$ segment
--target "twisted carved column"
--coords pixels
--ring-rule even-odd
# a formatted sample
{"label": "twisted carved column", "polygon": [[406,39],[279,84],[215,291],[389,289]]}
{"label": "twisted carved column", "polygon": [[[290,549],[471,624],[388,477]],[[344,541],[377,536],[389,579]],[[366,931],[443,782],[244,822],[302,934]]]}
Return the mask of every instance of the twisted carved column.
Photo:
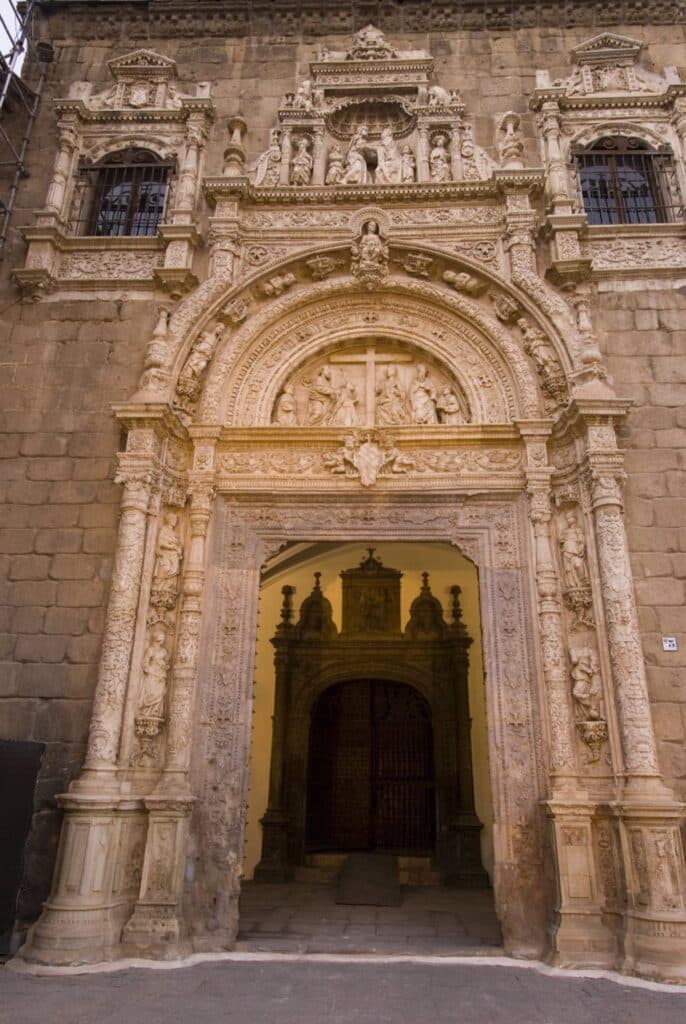
{"label": "twisted carved column", "polygon": [[660,775],[622,507],[621,482],[623,478],[622,455],[617,449],[613,418],[625,411],[625,403],[605,401],[596,405],[589,400],[575,403],[586,430],[585,482],[590,494],[610,663],[625,769],[625,785],[613,808],[619,821],[627,892],[627,908],[624,945],[624,969],[651,977],[686,980],[686,875],[680,830],[684,807],[676,801]]}
{"label": "twisted carved column", "polygon": [[122,941],[124,949],[153,956],[169,954],[169,950],[183,951],[184,928],[182,914],[183,877],[190,811],[194,800],[187,783],[193,732],[193,716],[201,619],[201,604],[205,575],[205,545],[215,492],[206,479],[191,491],[189,552],[181,583],[181,600],[177,630],[176,653],[168,699],[166,759],[161,781],[144,802],[148,812],[148,828],[139,897],[135,909],[124,930]]}
{"label": "twisted carved column", "polygon": [[93,772],[114,771],[117,758],[136,621],[147,527],[147,516],[151,494],[151,472],[128,472],[124,470],[116,479],[125,484],[121,502],[121,512],[108,609],[105,625],[98,681],[94,701],[84,773],[87,781]]}
{"label": "twisted carved column", "polygon": [[577,773],[577,760],[573,741],[574,727],[568,680],[562,616],[562,603],[558,575],[553,554],[553,545],[551,533],[552,515],[550,496],[550,478],[553,469],[548,465],[546,442],[549,427],[520,424],[520,430],[525,440],[527,453],[527,490],[529,501],[529,515],[533,526],[535,568],[541,647],[550,732],[550,756],[554,787],[560,785],[566,789]]}

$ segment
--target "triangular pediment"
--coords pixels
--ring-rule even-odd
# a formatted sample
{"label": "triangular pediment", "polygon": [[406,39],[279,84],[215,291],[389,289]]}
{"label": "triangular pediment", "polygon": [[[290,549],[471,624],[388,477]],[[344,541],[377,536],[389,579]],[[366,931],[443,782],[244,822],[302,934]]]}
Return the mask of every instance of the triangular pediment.
{"label": "triangular pediment", "polygon": [[177,76],[177,66],[174,60],[150,50],[140,49],[108,61],[108,65],[110,72],[116,80],[133,77],[142,78],[150,77],[163,78],[171,78]]}
{"label": "triangular pediment", "polygon": [[603,32],[581,43],[571,51],[571,56],[574,63],[579,64],[599,63],[609,59],[628,58],[635,61],[644,44],[640,40],[608,32]]}

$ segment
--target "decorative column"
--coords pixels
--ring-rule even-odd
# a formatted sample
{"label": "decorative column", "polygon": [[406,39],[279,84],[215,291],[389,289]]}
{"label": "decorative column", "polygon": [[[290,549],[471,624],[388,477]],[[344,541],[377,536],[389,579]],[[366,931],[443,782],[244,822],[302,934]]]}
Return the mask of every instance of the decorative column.
{"label": "decorative column", "polygon": [[173,223],[190,223],[194,210],[197,189],[199,166],[200,151],[205,142],[206,130],[204,115],[200,115],[200,120],[190,120],[186,128],[185,147],[185,152],[180,171],[175,205],[172,218]]}
{"label": "decorative column", "polygon": [[115,480],[124,484],[115,558],[97,683],[91,721],[86,759],[82,776],[72,787],[72,791],[78,792],[95,789],[99,792],[118,791],[118,785],[114,776],[118,752],[138,607],[147,528],[147,517],[151,495],[152,469],[133,463],[126,454],[120,457],[120,468]]}
{"label": "decorative column", "polygon": [[290,175],[292,151],[292,130],[288,127],[284,127],[282,133],[281,155],[280,176],[280,185],[287,186],[290,182]]}
{"label": "decorative column", "polygon": [[126,840],[131,831],[130,822],[141,828],[142,808],[139,800],[119,784],[117,763],[137,619],[148,519],[155,469],[153,461],[158,443],[153,423],[137,430],[133,424],[128,436],[127,451],[121,455],[117,480],[124,483],[117,545],[103,639],[99,676],[94,700],[87,756],[82,774],[57,801],[65,812],[52,889],[39,920],[31,930],[21,954],[27,960],[53,964],[99,961],[115,957],[129,898],[116,890],[115,881],[118,856],[130,856],[131,847]]}
{"label": "decorative column", "polygon": [[53,175],[48,190],[45,208],[45,212],[52,215],[62,222],[64,218],[64,210],[69,180],[72,168],[72,162],[79,145],[79,138],[75,123],[70,120],[63,120],[58,123],[58,148],[53,169]]}
{"label": "decorative column", "polygon": [[427,126],[420,126],[418,132],[417,159],[417,182],[426,182],[430,181],[429,157],[429,131]]}
{"label": "decorative column", "polygon": [[584,213],[574,213],[574,198],[570,193],[570,184],[567,163],[564,158],[561,142],[562,130],[558,100],[546,100],[540,103],[538,124],[542,132],[544,153],[547,175],[547,191],[552,208],[546,220],[552,236],[553,275],[559,284],[566,286],[586,277],[591,270],[591,259],[583,256],[580,239],[588,221]]}
{"label": "decorative column", "polygon": [[686,981],[686,874],[680,830],[684,815],[684,805],[676,801],[661,779],[651,713],[622,507],[623,458],[617,447],[613,419],[626,413],[626,402],[603,400],[577,400],[575,410],[585,428],[585,481],[590,494],[610,663],[625,769],[624,786],[612,809],[619,821],[627,891],[623,970],[662,980]]}
{"label": "decorative column", "polygon": [[324,144],[324,127],[319,125],[314,127],[313,132],[313,162],[312,185],[317,186],[324,186],[326,170],[326,156]]}
{"label": "decorative column", "polygon": [[594,862],[591,822],[594,808],[579,779],[575,740],[575,730],[563,622],[560,576],[554,553],[550,483],[553,470],[548,462],[547,445],[550,423],[533,421],[518,424],[526,449],[526,470],[529,513],[534,535],[534,561],[542,664],[550,742],[551,798],[545,803],[552,827],[552,835],[556,858],[558,888],[551,958],[559,966],[613,967],[615,957],[614,938],[602,923],[597,868]]}
{"label": "decorative column", "polygon": [[194,801],[188,782],[193,726],[201,615],[201,604],[205,578],[206,540],[214,499],[212,484],[215,437],[196,440],[195,468],[202,467],[190,489],[190,542],[181,584],[181,597],[177,630],[175,658],[168,697],[166,758],[161,778],[154,790],[144,801],[148,814],[148,829],[139,896],[134,912],[124,929],[122,943],[125,950],[152,957],[178,955],[187,949],[188,943],[183,918],[183,879],[191,809]]}
{"label": "decorative column", "polygon": [[457,181],[462,181],[463,173],[461,147],[461,128],[459,124],[453,124],[450,129],[450,152],[452,180]]}

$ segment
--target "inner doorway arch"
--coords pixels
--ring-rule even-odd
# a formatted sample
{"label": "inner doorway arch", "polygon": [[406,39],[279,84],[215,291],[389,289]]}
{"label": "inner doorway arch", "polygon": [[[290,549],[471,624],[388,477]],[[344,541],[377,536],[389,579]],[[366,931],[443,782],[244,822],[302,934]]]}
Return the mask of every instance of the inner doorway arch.
{"label": "inner doorway arch", "polygon": [[316,701],[311,716],[308,756],[306,820],[306,848],[308,852],[362,850],[425,855],[433,855],[436,837],[436,817],[433,724],[430,704],[413,686],[384,679],[351,679],[328,688]]}

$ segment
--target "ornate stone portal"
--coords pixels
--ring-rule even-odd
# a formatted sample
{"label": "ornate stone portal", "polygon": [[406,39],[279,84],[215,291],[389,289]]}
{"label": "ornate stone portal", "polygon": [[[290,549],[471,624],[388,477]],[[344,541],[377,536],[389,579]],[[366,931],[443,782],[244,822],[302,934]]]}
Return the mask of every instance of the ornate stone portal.
{"label": "ornate stone portal", "polygon": [[[628,408],[610,389],[588,315],[588,286],[568,184],[560,179],[559,110],[577,95],[612,89],[614,108],[653,88],[622,65],[622,75],[588,77],[589,55],[578,83],[540,87],[548,168],[525,167],[517,115],[504,112],[497,129],[502,168],[476,146],[459,97],[432,83],[433,61],[426,53],[399,53],[372,27],[346,51],[322,54],[305,82],[282,103],[266,152],[249,174],[245,167],[243,118],[233,118],[222,174],[202,183],[211,207],[207,277],[171,310],[162,309],[148,347],[139,391],[115,411],[128,435],[117,478],[124,485],[117,551],[86,765],[62,801],[65,817],[53,891],[21,954],[29,960],[56,963],[231,948],[236,936],[249,756],[253,665],[261,568],[285,545],[299,542],[417,540],[453,543],[479,567],[495,841],[494,889],[506,950],[516,956],[548,956],[564,966],[614,966],[659,978],[685,978],[686,882],[679,827],[683,811],[660,779],[622,515],[622,461],[614,426]],[[571,290],[566,294],[546,281],[537,260],[534,197],[547,185],[554,197],[558,279]],[[197,177],[198,145],[189,137],[181,221],[188,251],[193,233],[187,209]],[[79,131],[106,132],[109,115],[82,100],[72,121]],[[180,98],[182,112],[209,118],[208,100]],[[133,120],[145,98],[139,87],[127,94]],[[684,87],[665,83],[659,102],[672,103]],[[24,279],[58,280],[36,263]],[[68,208],[66,178],[60,170],[58,205]],[[33,233],[29,262],[47,242]]]}
{"label": "ornate stone portal", "polygon": [[[431,593],[426,572],[420,594],[412,602],[408,624],[401,631],[400,608],[401,571],[384,567],[371,550],[358,568],[342,571],[343,611],[341,633],[333,622],[330,602],[323,596],[317,572],[312,593],[302,604],[298,622],[292,622],[292,587],[283,587],[282,620],[274,637],[276,682],[269,804],[263,820],[263,856],[254,874],[257,881],[289,880],[313,839],[346,849],[419,850],[432,857],[446,883],[478,888],[489,883],[481,863],[479,835],[481,828],[474,806],[469,704],[467,685],[468,651],[471,641],[462,622],[458,586],[452,587],[452,623],[446,624],[440,603]],[[375,752],[366,706],[361,713],[352,701],[362,726],[352,749],[340,748],[338,764],[316,765],[333,779],[329,790],[313,777],[312,750],[321,739],[314,733],[314,706],[333,685],[364,679],[408,684],[425,698],[431,717],[433,771],[428,771],[420,753],[416,763],[397,744],[411,744],[411,737],[387,734]],[[322,816],[314,802],[328,806],[338,803],[345,828],[335,819],[315,837],[305,824]],[[368,791],[351,809],[350,786],[336,786],[335,776],[349,772],[352,789]],[[387,699],[390,716],[395,692],[391,686]],[[361,687],[361,696],[367,704],[367,687]],[[309,748],[309,763],[303,756]]]}

